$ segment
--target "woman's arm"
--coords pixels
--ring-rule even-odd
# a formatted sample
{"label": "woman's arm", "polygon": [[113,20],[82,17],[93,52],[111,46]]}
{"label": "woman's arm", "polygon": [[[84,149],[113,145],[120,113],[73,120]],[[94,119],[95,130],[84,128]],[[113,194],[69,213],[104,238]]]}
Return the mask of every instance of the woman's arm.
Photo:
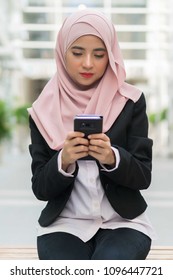
{"label": "woman's arm", "polygon": [[[146,104],[145,99],[143,94],[137,103],[135,103],[133,107],[134,107],[133,112],[128,120],[129,124],[126,133],[126,144],[125,146],[115,143],[111,144],[119,150],[120,158],[120,162],[118,167],[115,171],[109,172],[101,171],[101,174],[108,177],[117,184],[136,190],[145,189],[149,187],[151,180],[152,158],[152,147],[153,141],[148,138],[148,121],[146,113]],[[122,132],[122,138],[123,136],[123,130]],[[115,132],[116,134],[116,127]]]}
{"label": "woman's arm", "polygon": [[30,153],[32,158],[32,162],[31,166],[32,170],[32,188],[35,195],[38,199],[46,201],[54,198],[58,196],[63,194],[74,182],[75,178],[77,174],[78,167],[77,166],[73,177],[67,177],[62,174],[58,171],[58,167],[57,158],[60,151],[55,151],[50,149],[42,136],[39,131],[31,117],[30,116],[29,120],[31,135],[31,143],[29,147]]}

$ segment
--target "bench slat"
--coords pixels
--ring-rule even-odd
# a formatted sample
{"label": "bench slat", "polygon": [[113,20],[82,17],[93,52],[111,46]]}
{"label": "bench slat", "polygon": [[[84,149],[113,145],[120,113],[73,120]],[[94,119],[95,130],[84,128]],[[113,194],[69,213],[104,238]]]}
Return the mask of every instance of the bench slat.
{"label": "bench slat", "polygon": [[147,257],[148,260],[173,260],[173,246],[153,246],[150,251]]}
{"label": "bench slat", "polygon": [[14,259],[19,260],[34,259],[38,259],[37,250],[38,249],[30,247],[24,248],[15,248],[11,247],[13,248],[0,248],[0,258],[1,260]]}
{"label": "bench slat", "polygon": [[[38,259],[37,250],[35,247],[14,247],[10,248],[10,247],[7,248],[3,247],[5,248],[0,248],[0,260],[15,260],[13,259],[20,260],[26,260],[31,259],[29,260]],[[147,260],[173,260],[173,246],[153,246],[150,251],[147,257]]]}

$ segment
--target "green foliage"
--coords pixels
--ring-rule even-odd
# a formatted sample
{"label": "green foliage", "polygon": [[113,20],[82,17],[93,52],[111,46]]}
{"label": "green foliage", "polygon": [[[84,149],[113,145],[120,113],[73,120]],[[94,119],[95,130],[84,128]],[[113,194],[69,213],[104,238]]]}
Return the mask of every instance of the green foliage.
{"label": "green foliage", "polygon": [[27,108],[28,108],[32,105],[28,104],[27,104],[20,106],[16,108],[13,110],[13,114],[15,118],[15,122],[18,124],[26,124],[27,126],[28,122],[28,115]]}
{"label": "green foliage", "polygon": [[1,141],[5,138],[9,137],[10,133],[10,113],[9,109],[6,104],[3,100],[0,100],[0,141]]}
{"label": "green foliage", "polygon": [[32,105],[28,104],[25,104],[21,106],[19,106],[14,109],[12,109],[8,106],[6,101],[0,99],[0,141],[1,141],[6,138],[8,138],[11,134],[12,128],[15,129],[15,125],[17,124],[28,125],[28,115],[27,108],[28,108]]}
{"label": "green foliage", "polygon": [[158,112],[149,114],[149,122],[153,124],[156,124],[162,121],[167,119],[167,115],[168,111],[167,108],[162,109],[160,112]]}

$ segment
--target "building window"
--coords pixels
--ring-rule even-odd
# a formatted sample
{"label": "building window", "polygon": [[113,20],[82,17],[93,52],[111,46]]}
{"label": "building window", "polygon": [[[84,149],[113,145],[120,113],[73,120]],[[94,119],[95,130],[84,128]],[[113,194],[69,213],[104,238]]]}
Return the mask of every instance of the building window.
{"label": "building window", "polygon": [[120,0],[112,0],[112,7],[127,7],[125,8],[130,7],[146,7],[147,3],[146,4],[147,0],[122,0],[124,1]]}
{"label": "building window", "polygon": [[129,31],[119,32],[121,31],[117,32],[117,34],[119,42],[146,42],[146,32],[135,32],[131,31],[127,32]]}
{"label": "building window", "polygon": [[50,31],[27,31],[27,33],[26,40],[29,41],[50,41],[54,40],[54,33]]}
{"label": "building window", "polygon": [[116,25],[145,25],[146,23],[146,15],[144,14],[118,14],[114,13],[116,14],[112,14],[112,20],[115,24]]}
{"label": "building window", "polygon": [[23,13],[23,22],[27,24],[53,24],[54,22],[54,16],[53,18],[52,14],[48,13]]}
{"label": "building window", "polygon": [[123,58],[126,60],[145,60],[146,58],[146,52],[145,50],[133,49],[124,49],[122,50]]}
{"label": "building window", "polygon": [[86,6],[87,7],[103,7],[104,5],[103,0],[99,0],[95,1],[91,0],[82,0],[84,1],[78,0],[63,0],[62,2],[62,6],[65,7],[77,7],[81,5],[82,4]]}
{"label": "building window", "polygon": [[55,4],[55,0],[27,0],[28,4],[27,2],[28,6],[53,6]]}
{"label": "building window", "polygon": [[37,49],[31,48],[33,49],[23,49],[23,54],[24,58],[31,59],[50,59],[54,58],[54,50],[50,49]]}

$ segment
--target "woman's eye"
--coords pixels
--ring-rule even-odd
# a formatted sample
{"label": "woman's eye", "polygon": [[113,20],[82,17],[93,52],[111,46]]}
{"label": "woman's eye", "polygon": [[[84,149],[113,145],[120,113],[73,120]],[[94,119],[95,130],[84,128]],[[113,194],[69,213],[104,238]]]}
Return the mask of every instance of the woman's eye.
{"label": "woman's eye", "polygon": [[101,55],[95,54],[95,57],[98,58],[103,58],[104,56],[104,54],[99,54]]}
{"label": "woman's eye", "polygon": [[73,52],[73,55],[76,56],[81,56],[83,54],[81,53]]}

